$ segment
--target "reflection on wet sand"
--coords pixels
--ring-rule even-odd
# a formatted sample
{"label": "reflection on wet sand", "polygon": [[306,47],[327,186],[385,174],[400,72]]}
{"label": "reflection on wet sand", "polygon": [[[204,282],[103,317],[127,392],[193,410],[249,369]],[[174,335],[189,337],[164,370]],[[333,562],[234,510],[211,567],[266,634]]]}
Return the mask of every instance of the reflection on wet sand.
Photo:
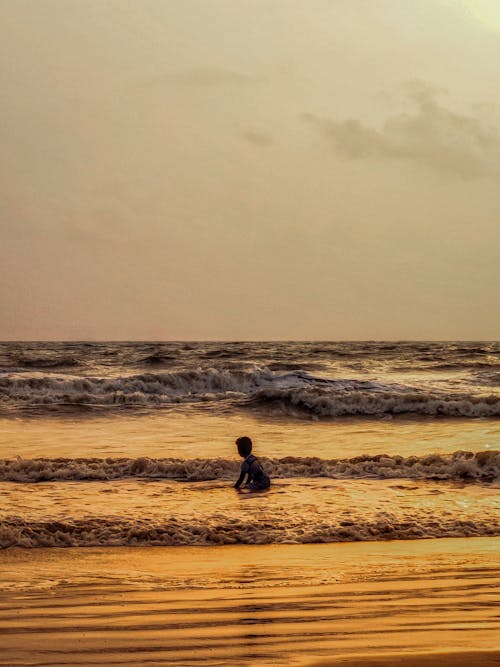
{"label": "reflection on wet sand", "polygon": [[322,659],[345,659],[370,652],[383,660],[392,655],[456,651],[479,652],[493,648],[500,629],[498,614],[500,575],[495,539],[465,539],[388,543],[250,547],[238,546],[215,549],[111,549],[6,551],[0,557],[4,579],[0,595],[1,665],[153,665],[160,667],[171,665],[306,665]]}

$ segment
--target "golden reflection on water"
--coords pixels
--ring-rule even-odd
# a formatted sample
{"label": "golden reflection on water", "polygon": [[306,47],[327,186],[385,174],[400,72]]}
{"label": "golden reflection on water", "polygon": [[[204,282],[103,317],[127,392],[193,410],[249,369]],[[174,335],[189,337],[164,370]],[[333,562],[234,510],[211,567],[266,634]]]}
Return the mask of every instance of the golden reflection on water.
{"label": "golden reflection on water", "polygon": [[245,413],[231,415],[189,414],[173,411],[140,416],[126,415],[82,418],[0,419],[0,458],[22,457],[129,457],[236,458],[234,439],[245,433],[253,438],[257,455],[272,457],[299,456],[318,456],[322,458],[346,458],[362,454],[398,454],[403,456],[450,452],[459,450],[476,451],[497,447],[500,440],[500,422],[485,419],[469,420],[404,419],[352,420],[347,419],[327,420],[298,419],[293,421],[267,417],[261,420]]}

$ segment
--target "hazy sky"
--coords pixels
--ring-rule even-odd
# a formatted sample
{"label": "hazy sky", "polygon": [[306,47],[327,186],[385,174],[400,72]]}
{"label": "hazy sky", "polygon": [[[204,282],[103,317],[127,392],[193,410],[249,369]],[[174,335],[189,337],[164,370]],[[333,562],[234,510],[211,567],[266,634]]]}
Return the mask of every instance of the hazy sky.
{"label": "hazy sky", "polygon": [[0,0],[0,339],[500,339],[500,1],[494,0],[68,0]]}

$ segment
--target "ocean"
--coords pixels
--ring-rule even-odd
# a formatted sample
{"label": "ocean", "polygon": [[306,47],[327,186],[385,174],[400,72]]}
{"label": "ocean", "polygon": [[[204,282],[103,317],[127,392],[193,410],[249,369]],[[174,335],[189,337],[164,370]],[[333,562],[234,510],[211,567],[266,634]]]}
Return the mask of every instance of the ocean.
{"label": "ocean", "polygon": [[[0,547],[216,546],[226,544],[290,544],[500,536],[499,504],[500,452],[500,344],[496,342],[367,342],[70,342],[0,342]],[[273,481],[267,493],[237,493],[233,488],[241,463],[233,441],[241,435],[251,436],[256,454]]]}

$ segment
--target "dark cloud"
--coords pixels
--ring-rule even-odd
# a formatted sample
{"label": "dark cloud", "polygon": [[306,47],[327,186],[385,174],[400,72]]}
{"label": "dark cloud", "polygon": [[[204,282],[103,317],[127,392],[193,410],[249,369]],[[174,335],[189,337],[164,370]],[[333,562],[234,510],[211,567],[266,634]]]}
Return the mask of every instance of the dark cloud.
{"label": "dark cloud", "polygon": [[455,112],[447,108],[437,99],[441,93],[439,89],[421,82],[412,82],[405,85],[405,93],[413,108],[410,112],[389,116],[380,129],[371,127],[357,119],[334,120],[324,119],[311,114],[303,114],[304,119],[325,136],[337,152],[347,158],[355,159],[382,158],[412,162],[467,179],[486,177],[499,173],[500,164],[500,147],[498,133],[484,125],[480,118]]}
{"label": "dark cloud", "polygon": [[249,142],[257,146],[262,147],[266,147],[270,146],[274,143],[274,139],[270,134],[263,132],[249,129],[242,132],[242,137]]}

